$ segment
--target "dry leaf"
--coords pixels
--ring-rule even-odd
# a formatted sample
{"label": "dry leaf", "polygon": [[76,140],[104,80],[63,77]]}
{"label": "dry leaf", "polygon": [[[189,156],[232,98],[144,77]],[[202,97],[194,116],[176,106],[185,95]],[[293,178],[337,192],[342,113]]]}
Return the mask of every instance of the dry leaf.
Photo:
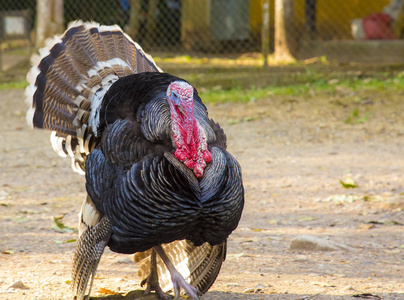
{"label": "dry leaf", "polygon": [[357,188],[358,186],[352,178],[348,177],[347,177],[343,180],[339,180],[342,186],[347,189],[352,188]]}
{"label": "dry leaf", "polygon": [[256,232],[260,232],[263,230],[258,228],[253,228],[252,231]]}
{"label": "dry leaf", "polygon": [[307,216],[309,217],[300,217],[299,216],[298,221],[312,221],[317,219],[318,218]]}
{"label": "dry leaf", "polygon": [[369,224],[361,223],[359,226],[360,229],[364,230],[368,230],[373,228],[376,226],[373,224]]}
{"label": "dry leaf", "polygon": [[375,294],[367,293],[364,293],[360,294],[355,294],[351,296],[354,297],[359,298],[374,299],[382,299],[381,297]]}
{"label": "dry leaf", "polygon": [[70,233],[74,232],[74,229],[67,226],[63,224],[61,220],[62,220],[63,216],[59,217],[54,217],[54,221],[57,227],[52,227],[55,229],[57,228],[63,232]]}
{"label": "dry leaf", "polygon": [[119,293],[111,291],[111,290],[104,288],[100,288],[100,291],[99,289],[98,293],[111,295],[115,295],[119,294]]}
{"label": "dry leaf", "polygon": [[311,284],[323,287],[336,287],[335,285],[326,283],[324,282],[311,282]]}

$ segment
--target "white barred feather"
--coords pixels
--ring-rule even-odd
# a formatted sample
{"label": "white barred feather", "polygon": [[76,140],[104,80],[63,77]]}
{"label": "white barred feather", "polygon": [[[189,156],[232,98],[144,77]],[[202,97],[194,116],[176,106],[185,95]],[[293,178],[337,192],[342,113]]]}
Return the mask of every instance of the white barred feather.
{"label": "white barred feather", "polygon": [[63,149],[63,144],[65,139],[56,135],[57,133],[56,131],[52,131],[50,138],[51,144],[53,149],[59,156],[63,157],[67,157],[67,155],[65,151]]}
{"label": "white barred feather", "polygon": [[98,223],[102,216],[98,211],[95,206],[89,198],[87,197],[83,202],[79,215],[79,235],[80,237],[85,228],[89,227],[93,227]]}
{"label": "white barred feather", "polygon": [[[184,277],[185,281],[198,288],[202,293],[206,292],[215,280],[226,255],[226,242],[218,245],[212,246],[207,243],[197,247],[187,240],[178,240],[171,243],[161,245],[173,265],[180,273]],[[160,257],[157,257],[157,265],[159,284],[163,291],[167,292],[173,289],[173,286],[170,273]],[[135,254],[135,261],[139,267],[138,276],[142,277],[147,277],[150,271],[150,260],[151,250]]]}
{"label": "white barred feather", "polygon": [[[161,72],[150,56],[143,52],[142,48],[120,29],[117,25],[107,26],[92,22],[78,21],[70,22],[65,34],[45,40],[45,47],[39,50],[39,55],[33,55],[31,59],[33,66],[27,74],[28,86],[25,93],[26,101],[30,106],[26,118],[29,126],[43,128],[53,131],[51,138],[52,147],[62,157],[71,156],[73,169],[84,173],[85,156],[89,154],[94,147],[99,123],[99,112],[104,95],[112,84],[121,77],[140,72],[157,71]],[[91,29],[97,29],[99,33],[104,32],[111,32],[111,34],[98,35]],[[40,92],[36,84],[39,77],[41,81],[42,87]],[[41,70],[41,63],[50,55],[52,60],[47,60]],[[50,50],[58,45],[55,52]],[[74,33],[68,31],[77,28]],[[60,50],[66,48],[65,52]],[[37,111],[38,107],[42,111]]]}

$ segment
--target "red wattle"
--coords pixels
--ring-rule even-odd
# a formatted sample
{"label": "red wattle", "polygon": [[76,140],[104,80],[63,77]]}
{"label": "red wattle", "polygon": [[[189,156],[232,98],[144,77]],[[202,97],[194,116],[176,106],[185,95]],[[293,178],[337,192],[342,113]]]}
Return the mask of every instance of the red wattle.
{"label": "red wattle", "polygon": [[187,154],[183,151],[179,149],[177,149],[174,154],[177,159],[182,162],[184,162],[187,158]]}
{"label": "red wattle", "polygon": [[194,171],[194,173],[195,177],[200,178],[202,177],[204,172],[204,168],[200,167],[202,166],[199,166],[195,167],[193,171]]}
{"label": "red wattle", "polygon": [[184,165],[190,169],[194,169],[196,164],[193,160],[188,160],[184,162]]}
{"label": "red wattle", "polygon": [[212,156],[210,152],[207,150],[203,152],[203,159],[204,159],[206,163],[208,163],[212,160]]}

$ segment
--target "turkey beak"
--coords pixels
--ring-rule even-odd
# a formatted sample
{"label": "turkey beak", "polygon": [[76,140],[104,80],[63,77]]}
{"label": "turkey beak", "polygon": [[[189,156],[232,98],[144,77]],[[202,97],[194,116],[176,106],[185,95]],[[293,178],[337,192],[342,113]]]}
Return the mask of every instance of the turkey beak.
{"label": "turkey beak", "polygon": [[184,108],[180,105],[177,106],[177,107],[179,111],[184,115],[182,116],[186,116],[186,114]]}

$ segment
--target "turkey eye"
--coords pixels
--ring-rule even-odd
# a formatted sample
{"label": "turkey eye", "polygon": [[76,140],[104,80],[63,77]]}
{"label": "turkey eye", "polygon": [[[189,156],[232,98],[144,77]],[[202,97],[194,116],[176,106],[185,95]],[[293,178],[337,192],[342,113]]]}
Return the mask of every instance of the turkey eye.
{"label": "turkey eye", "polygon": [[172,94],[175,99],[178,99],[179,97],[178,93],[175,91],[173,91]]}

